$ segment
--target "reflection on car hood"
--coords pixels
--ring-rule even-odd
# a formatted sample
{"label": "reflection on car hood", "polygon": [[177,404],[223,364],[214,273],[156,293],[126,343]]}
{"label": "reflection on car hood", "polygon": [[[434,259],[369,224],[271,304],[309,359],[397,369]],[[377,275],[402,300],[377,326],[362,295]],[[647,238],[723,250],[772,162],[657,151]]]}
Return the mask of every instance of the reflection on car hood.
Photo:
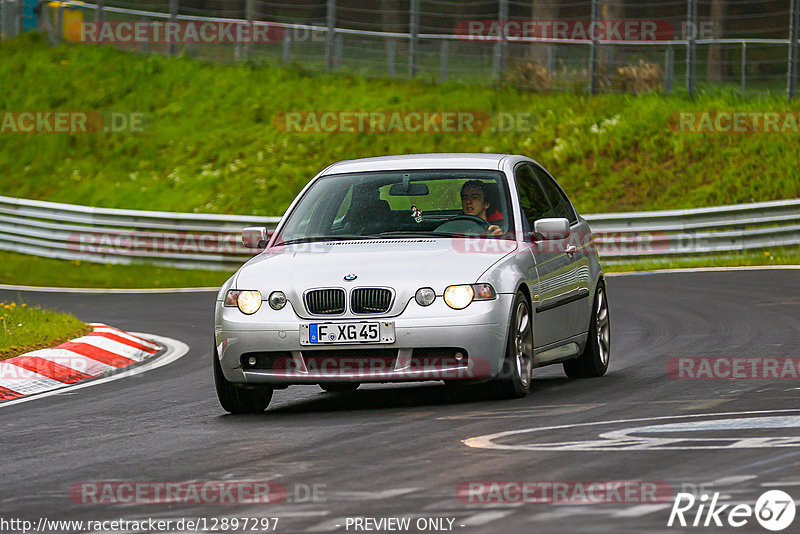
{"label": "reflection on car hood", "polygon": [[[517,248],[513,241],[447,238],[397,239],[321,242],[289,245],[268,250],[251,260],[240,271],[236,284],[239,289],[260,289],[266,296],[273,290],[283,290],[293,303],[299,303],[305,289],[323,287],[348,287],[377,286],[394,288],[397,294],[396,301],[408,301],[420,287],[431,286],[439,295],[447,285],[476,282],[479,276],[494,263]],[[352,281],[345,281],[344,276],[353,273],[357,278]]]}

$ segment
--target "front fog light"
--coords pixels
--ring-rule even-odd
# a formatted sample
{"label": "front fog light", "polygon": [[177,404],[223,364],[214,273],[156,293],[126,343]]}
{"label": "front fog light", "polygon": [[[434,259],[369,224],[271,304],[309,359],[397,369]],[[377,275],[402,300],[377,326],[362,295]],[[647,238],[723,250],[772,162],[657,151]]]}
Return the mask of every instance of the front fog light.
{"label": "front fog light", "polygon": [[444,294],[444,299],[447,305],[454,309],[462,309],[468,306],[472,302],[474,295],[474,291],[471,285],[455,285],[446,287]]}
{"label": "front fog light", "polygon": [[421,306],[428,306],[433,303],[436,297],[434,290],[430,288],[420,288],[416,293],[415,298],[416,302]]}
{"label": "front fog light", "polygon": [[246,291],[241,291],[238,296],[237,304],[241,312],[249,315],[255,313],[260,307],[262,303],[262,297],[260,291],[251,290]]}
{"label": "front fog light", "polygon": [[281,291],[275,291],[270,294],[268,301],[271,308],[275,310],[281,310],[285,305],[287,300],[285,294]]}

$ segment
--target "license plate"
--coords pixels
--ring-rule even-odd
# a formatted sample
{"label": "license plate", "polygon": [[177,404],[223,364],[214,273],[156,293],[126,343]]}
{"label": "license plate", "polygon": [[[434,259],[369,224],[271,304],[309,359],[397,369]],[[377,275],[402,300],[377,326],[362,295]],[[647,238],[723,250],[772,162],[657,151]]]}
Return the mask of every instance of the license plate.
{"label": "license plate", "polygon": [[338,323],[314,323],[300,325],[300,345],[312,345],[346,343],[377,343],[382,344],[395,343],[394,322],[342,322]]}

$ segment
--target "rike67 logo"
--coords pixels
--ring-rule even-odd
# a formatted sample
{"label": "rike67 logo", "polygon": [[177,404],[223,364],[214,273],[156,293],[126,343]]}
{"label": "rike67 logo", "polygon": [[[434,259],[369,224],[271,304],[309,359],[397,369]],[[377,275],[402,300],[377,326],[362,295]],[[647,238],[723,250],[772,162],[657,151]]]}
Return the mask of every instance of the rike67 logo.
{"label": "rike67 logo", "polygon": [[698,498],[689,493],[678,493],[675,498],[667,526],[694,527],[720,527],[727,526],[735,528],[745,526],[754,518],[764,528],[771,531],[783,531],[791,525],[794,519],[796,511],[794,501],[787,493],[780,490],[769,490],[762,494],[757,500],[754,507],[748,504],[718,504],[719,493],[715,492],[709,502],[709,494],[703,494]]}

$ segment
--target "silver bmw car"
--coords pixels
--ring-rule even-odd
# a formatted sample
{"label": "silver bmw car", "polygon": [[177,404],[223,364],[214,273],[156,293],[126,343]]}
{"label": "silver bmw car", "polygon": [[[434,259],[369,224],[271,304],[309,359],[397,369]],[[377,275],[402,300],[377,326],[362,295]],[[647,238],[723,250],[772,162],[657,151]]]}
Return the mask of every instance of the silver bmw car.
{"label": "silver bmw car", "polygon": [[561,362],[568,377],[598,377],[607,371],[610,354],[610,325],[604,278],[590,229],[552,176],[534,160],[518,155],[476,154],[424,154],[341,161],[323,170],[301,191],[270,236],[265,228],[246,228],[241,236],[246,246],[264,249],[244,265],[221,287],[216,300],[213,363],[216,388],[222,408],[231,413],[260,412],[267,408],[274,390],[297,384],[315,384],[330,392],[354,390],[362,383],[443,380],[447,384],[478,384],[501,398],[524,397],[531,389],[533,368]]}

